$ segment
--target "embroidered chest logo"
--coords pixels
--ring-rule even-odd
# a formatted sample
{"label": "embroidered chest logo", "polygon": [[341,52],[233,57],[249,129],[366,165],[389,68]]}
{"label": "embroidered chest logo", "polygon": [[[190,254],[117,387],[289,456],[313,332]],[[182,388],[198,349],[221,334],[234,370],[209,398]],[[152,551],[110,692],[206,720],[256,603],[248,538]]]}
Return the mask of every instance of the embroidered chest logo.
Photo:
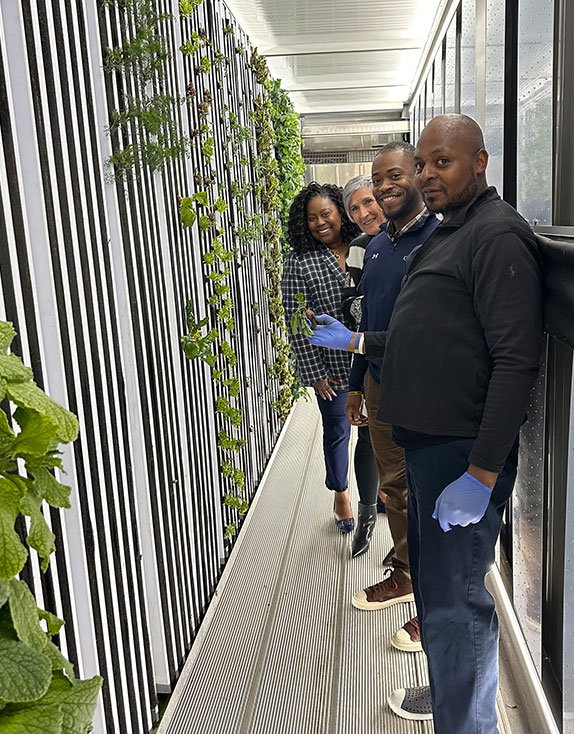
{"label": "embroidered chest logo", "polygon": [[371,257],[371,259],[375,259],[379,257],[379,253],[373,253]]}

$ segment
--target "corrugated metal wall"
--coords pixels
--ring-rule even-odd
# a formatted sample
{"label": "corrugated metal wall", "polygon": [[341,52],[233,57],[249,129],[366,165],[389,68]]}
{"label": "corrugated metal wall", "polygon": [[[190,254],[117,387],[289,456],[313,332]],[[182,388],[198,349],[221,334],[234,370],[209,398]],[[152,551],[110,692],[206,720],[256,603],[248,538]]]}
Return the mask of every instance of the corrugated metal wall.
{"label": "corrugated metal wall", "polygon": [[[219,472],[216,439],[221,422],[213,407],[217,392],[205,363],[186,361],[178,342],[185,331],[185,303],[192,298],[203,317],[208,286],[201,263],[208,244],[197,228],[181,229],[176,196],[194,194],[194,174],[207,172],[200,151],[153,174],[145,167],[134,180],[110,182],[105,163],[112,149],[105,129],[129,80],[103,71],[105,49],[122,37],[122,7],[93,0],[0,0],[0,238],[1,318],[13,321],[19,335],[13,347],[33,368],[39,385],[80,417],[80,439],[63,455],[74,507],[62,514],[52,510],[51,523],[59,539],[57,555],[45,575],[32,560],[26,573],[40,603],[67,620],[60,642],[83,678],[101,672],[106,682],[93,731],[142,734],[151,728],[157,707],[156,692],[168,691],[184,661],[230,549],[222,534],[234,511],[222,507],[223,486]],[[256,180],[254,168],[236,160],[225,168],[223,111],[230,108],[247,124],[256,86],[245,55],[235,49],[250,45],[222,3],[205,1],[188,21],[181,21],[176,0],[157,3],[174,18],[165,24],[165,37],[173,55],[165,70],[171,94],[182,94],[193,77],[200,96],[206,83],[178,48],[193,28],[205,28],[212,43],[208,54],[221,50],[231,61],[212,72],[213,109],[218,193],[228,201],[231,177]],[[273,359],[264,289],[267,279],[256,243],[233,267],[231,287],[236,307],[236,343],[241,381],[251,386],[243,392],[244,419],[237,435],[245,440],[246,496],[252,497],[281,427],[270,406],[278,389],[268,381],[266,365]],[[188,104],[176,107],[185,134],[198,125]],[[224,224],[228,236],[244,215],[232,204]],[[253,140],[244,149],[252,165]]]}

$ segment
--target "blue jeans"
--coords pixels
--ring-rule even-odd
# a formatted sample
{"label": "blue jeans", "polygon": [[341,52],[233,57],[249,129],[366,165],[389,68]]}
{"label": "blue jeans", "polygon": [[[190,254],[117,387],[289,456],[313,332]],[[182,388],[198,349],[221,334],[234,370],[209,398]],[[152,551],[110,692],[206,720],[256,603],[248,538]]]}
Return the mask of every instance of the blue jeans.
{"label": "blue jeans", "polygon": [[514,446],[498,479],[485,515],[479,523],[465,527],[457,526],[445,534],[432,516],[437,497],[447,485],[466,472],[473,439],[458,439],[447,443],[405,451],[408,491],[408,543],[410,567],[423,647],[427,655],[433,707],[435,734],[498,734],[495,704],[498,687],[498,622],[493,598],[484,585],[484,577],[494,562],[496,543],[500,529],[504,507],[512,491],[516,475],[518,444]]}
{"label": "blue jeans", "polygon": [[336,390],[337,396],[330,401],[317,396],[317,400],[322,417],[323,431],[323,445],[326,470],[326,478],[325,482],[328,489],[338,492],[343,492],[347,490],[348,482],[349,456],[349,442],[351,430],[351,426],[347,419],[345,410],[347,401],[348,391]]}

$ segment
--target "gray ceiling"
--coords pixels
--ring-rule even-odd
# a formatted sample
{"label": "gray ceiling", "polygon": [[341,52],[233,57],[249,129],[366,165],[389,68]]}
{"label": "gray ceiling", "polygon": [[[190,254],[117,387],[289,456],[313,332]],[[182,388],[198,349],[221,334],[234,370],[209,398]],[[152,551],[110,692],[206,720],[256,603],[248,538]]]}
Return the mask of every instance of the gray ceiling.
{"label": "gray ceiling", "polygon": [[396,120],[400,115],[404,102],[408,99],[428,38],[446,0],[225,0],[259,52],[266,56],[272,76],[282,80],[298,112],[305,116],[328,113],[334,121],[341,112],[392,111]]}

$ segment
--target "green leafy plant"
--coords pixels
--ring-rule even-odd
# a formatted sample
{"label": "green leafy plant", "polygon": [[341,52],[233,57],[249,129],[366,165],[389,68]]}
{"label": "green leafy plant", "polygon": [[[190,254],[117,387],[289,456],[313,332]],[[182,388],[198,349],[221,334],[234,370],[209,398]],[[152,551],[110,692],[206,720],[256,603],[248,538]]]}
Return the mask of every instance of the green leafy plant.
{"label": "green leafy plant", "polygon": [[241,409],[234,407],[226,397],[221,396],[216,399],[216,410],[230,420],[231,424],[235,427],[240,425],[243,412]]}
{"label": "green leafy plant", "polygon": [[269,73],[266,60],[264,56],[260,55],[255,47],[252,47],[251,52],[250,66],[258,83],[264,86],[266,85],[269,77]]}
{"label": "green leafy plant", "polygon": [[279,181],[280,215],[282,226],[282,249],[287,250],[286,238],[287,222],[290,208],[293,200],[304,184],[305,165],[302,153],[303,142],[301,132],[300,119],[286,91],[282,89],[280,80],[269,80],[267,87],[271,106],[271,118],[275,136],[275,156],[278,165],[277,176]]}
{"label": "green leafy plant", "polygon": [[179,212],[181,224],[185,227],[191,227],[196,222],[197,216],[194,206],[194,197],[183,197],[180,201]]}
{"label": "green leafy plant", "polygon": [[209,74],[211,70],[211,61],[207,56],[203,56],[200,61],[197,68],[198,72],[205,74]]}
{"label": "green leafy plant", "polygon": [[192,55],[196,53],[204,44],[204,43],[197,32],[193,31],[191,35],[191,39],[186,40],[185,43],[180,46],[179,50],[185,55]]}
{"label": "green leafy plant", "polygon": [[217,357],[212,351],[212,345],[217,336],[217,330],[213,329],[208,330],[207,333],[203,333],[203,329],[209,321],[209,316],[196,322],[195,317],[193,303],[189,300],[186,307],[186,321],[188,333],[182,336],[180,341],[182,349],[188,359],[192,359],[199,358],[213,368],[215,364]]}
{"label": "green leafy plant", "polygon": [[185,18],[189,18],[198,6],[202,4],[204,0],[180,0],[179,7],[180,14]]}
{"label": "green leafy plant", "polygon": [[220,196],[216,201],[214,205],[214,209],[219,213],[223,213],[223,212],[227,211],[227,203]]}
{"label": "green leafy plant", "polygon": [[170,20],[172,16],[168,13],[158,13],[156,3],[150,0],[108,0],[107,5],[115,4],[126,13],[122,24],[126,32],[127,38],[122,46],[107,49],[104,61],[104,71],[119,71],[135,75],[142,89],[149,82],[155,79],[162,78],[165,72],[165,62],[171,57],[165,40],[159,33],[160,24],[165,21]]}
{"label": "green leafy plant", "polygon": [[203,154],[205,158],[209,160],[213,157],[215,140],[213,136],[211,135],[202,141],[201,145],[201,149]]}
{"label": "green leafy plant", "polygon": [[[38,731],[54,734],[82,734],[91,730],[91,723],[102,681],[99,675],[84,681],[76,679],[73,667],[51,639],[59,632],[64,622],[48,612],[40,609],[26,583],[16,578],[27,562],[30,547],[40,555],[42,569],[46,570],[55,547],[54,536],[42,514],[43,502],[60,509],[70,507],[70,488],[57,480],[53,473],[54,469],[63,470],[58,445],[74,441],[79,430],[76,417],[47,396],[34,382],[32,370],[22,364],[21,358],[7,352],[16,334],[11,323],[0,322],[0,400],[7,399],[17,406],[13,418],[16,431],[5,411],[0,409],[0,731],[10,734]],[[30,517],[30,524],[25,547],[14,527],[21,514]]]}
{"label": "green leafy plant", "polygon": [[291,333],[294,335],[301,333],[307,337],[314,337],[314,332],[308,322],[307,312],[307,308],[303,294],[299,293],[295,293],[295,298],[297,306],[291,318],[290,323]]}
{"label": "green leafy plant", "polygon": [[[104,70],[109,73],[120,73],[132,80],[137,95],[123,94],[120,99],[120,109],[112,111],[108,131],[112,138],[112,154],[106,163],[114,169],[109,179],[123,180],[139,168],[147,166],[153,171],[161,169],[166,163],[184,158],[189,154],[192,144],[191,140],[181,132],[175,109],[183,100],[164,93],[163,88],[166,64],[171,56],[161,31],[162,23],[173,19],[170,14],[157,12],[157,4],[151,0],[107,0],[106,5],[114,4],[124,12],[122,23],[125,40],[121,46],[108,49],[104,61]],[[122,82],[121,89],[128,89],[130,85]]]}

